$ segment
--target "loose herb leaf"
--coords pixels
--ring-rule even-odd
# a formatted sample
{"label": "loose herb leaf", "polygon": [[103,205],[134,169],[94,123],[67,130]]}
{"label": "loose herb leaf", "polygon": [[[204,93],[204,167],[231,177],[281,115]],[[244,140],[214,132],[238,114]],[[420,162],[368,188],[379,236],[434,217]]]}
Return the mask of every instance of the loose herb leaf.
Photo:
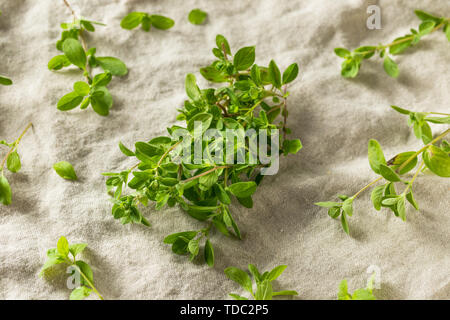
{"label": "loose herb leaf", "polygon": [[61,161],[61,162],[56,163],[52,166],[58,175],[67,180],[78,180],[77,176],[73,167],[70,163],[65,161]]}
{"label": "loose herb leaf", "polygon": [[189,13],[188,18],[188,20],[193,24],[198,25],[203,24],[208,14],[200,9],[194,9]]}

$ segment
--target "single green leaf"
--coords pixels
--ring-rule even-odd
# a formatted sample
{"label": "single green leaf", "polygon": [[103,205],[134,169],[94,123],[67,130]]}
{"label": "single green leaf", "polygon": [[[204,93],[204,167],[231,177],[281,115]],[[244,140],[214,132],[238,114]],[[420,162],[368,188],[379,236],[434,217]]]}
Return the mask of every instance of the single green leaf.
{"label": "single green leaf", "polygon": [[84,278],[85,277],[81,277],[81,283],[84,284],[91,286],[94,283],[93,278],[93,273],[90,267],[86,262],[79,260],[77,261],[76,262],[77,267],[78,266],[81,271],[86,277],[90,282],[91,284],[88,283]]}
{"label": "single green leaf", "polygon": [[428,34],[433,30],[436,24],[436,22],[432,21],[423,21],[419,26],[419,32],[421,36]]}
{"label": "single green leaf", "polygon": [[73,167],[70,163],[65,161],[61,161],[61,162],[56,163],[52,166],[58,175],[67,180],[78,180],[77,176]]}
{"label": "single green leaf", "polygon": [[234,267],[229,267],[224,270],[224,271],[228,278],[237,283],[245,290],[252,294],[253,294],[252,287],[252,282],[248,274],[244,271],[238,268]]}
{"label": "single green leaf", "polygon": [[214,251],[211,243],[209,239],[207,239],[205,243],[204,254],[205,261],[209,267],[213,267],[215,258],[214,257]]}
{"label": "single green leaf", "polygon": [[270,271],[269,275],[267,276],[266,280],[270,281],[274,281],[276,279],[283,273],[287,266],[288,265],[281,265],[274,268],[274,269]]}
{"label": "single green leaf", "polygon": [[344,280],[342,280],[339,286],[338,295],[338,300],[348,300],[352,297],[349,296],[348,290],[348,286],[347,281],[345,278]]}
{"label": "single green leaf", "polygon": [[333,208],[329,208],[328,213],[328,214],[331,218],[335,219],[339,216],[341,212],[341,208],[339,207],[331,207]]}
{"label": "single green leaf", "polygon": [[241,198],[245,198],[251,196],[256,190],[257,186],[255,182],[251,181],[249,182],[239,182],[232,184],[226,188],[230,192],[237,197]]}
{"label": "single green leaf", "polygon": [[368,144],[368,158],[370,166],[375,173],[380,174],[380,165],[386,165],[386,161],[382,150],[380,145],[377,140],[371,139]]}
{"label": "single green leaf", "polygon": [[166,30],[173,27],[175,23],[174,20],[171,19],[167,17],[159,15],[152,15],[150,16],[152,24],[155,28],[163,30]]}
{"label": "single green leaf", "polygon": [[200,72],[203,77],[209,81],[219,83],[226,82],[229,80],[228,79],[227,75],[222,72],[218,70],[213,66],[209,66],[200,69]]}
{"label": "single green leaf", "polygon": [[190,253],[194,256],[197,256],[199,252],[199,240],[197,239],[193,239],[189,241],[188,245],[188,249]]}
{"label": "single green leaf", "polygon": [[380,170],[379,174],[385,178],[387,180],[391,182],[397,182],[401,181],[401,180],[397,173],[391,168],[383,164],[380,164],[379,168]]}
{"label": "single green leaf", "polygon": [[107,88],[105,87],[96,87],[94,92],[92,96],[91,97],[91,104],[94,111],[98,114],[102,116],[107,116],[109,113],[109,111],[112,106],[113,102],[112,97]]}
{"label": "single green leaf", "polygon": [[[404,152],[397,155],[391,160],[392,165],[392,169],[396,170],[405,162],[415,155],[415,151],[410,151],[412,152]],[[411,160],[410,160],[408,164],[399,171],[399,174],[402,175],[408,172],[413,169],[414,169],[417,164],[417,156],[416,156]]]}
{"label": "single green leaf", "polygon": [[207,16],[207,13],[199,9],[192,9],[188,16],[188,20],[193,24],[198,25],[203,24]]}
{"label": "single green leaf", "polygon": [[214,186],[214,190],[215,194],[219,200],[221,202],[226,205],[228,205],[231,203],[231,199],[230,198],[226,192],[220,184],[215,184]]}
{"label": "single green leaf", "polygon": [[284,290],[282,291],[276,292],[272,292],[272,296],[285,296],[294,295],[298,295],[297,291],[291,290]]}
{"label": "single green leaf", "polygon": [[12,83],[12,80],[6,77],[2,76],[0,76],[0,84],[3,85],[12,85],[13,81]]}
{"label": "single green leaf", "polygon": [[391,109],[392,108],[396,111],[402,114],[408,115],[412,113],[411,112],[407,110],[394,105],[391,105]]}
{"label": "single green leaf", "polygon": [[353,198],[349,198],[345,200],[342,205],[342,209],[346,215],[347,214],[348,216],[352,216],[353,212]]}
{"label": "single green leaf", "polygon": [[394,61],[388,56],[386,56],[383,63],[384,69],[388,75],[394,78],[397,78],[399,74],[399,71],[398,66],[395,61]]}
{"label": "single green leaf", "polygon": [[351,53],[350,51],[344,48],[335,48],[334,51],[336,55],[342,58],[344,58],[348,57]]}
{"label": "single green leaf", "polygon": [[213,118],[212,114],[208,113],[200,113],[192,117],[188,122],[187,129],[192,132],[196,131],[196,130],[201,124],[201,133],[203,134],[210,126]]}
{"label": "single green leaf", "polygon": [[92,291],[93,290],[85,286],[81,286],[76,288],[71,292],[69,300],[82,300],[87,297],[89,296]]}
{"label": "single green leaf", "polygon": [[54,57],[48,62],[48,69],[51,70],[59,70],[70,65],[71,65],[71,63],[68,58],[64,55],[58,55]]}
{"label": "single green leaf", "polygon": [[414,11],[416,15],[420,20],[425,21],[429,20],[433,21],[437,23],[440,21],[440,18],[432,15],[431,14],[421,10],[416,10]]}
{"label": "single green leaf", "polygon": [[12,202],[12,193],[11,188],[7,179],[0,171],[0,202],[4,205],[10,205]]}
{"label": "single green leaf", "polygon": [[283,149],[288,153],[295,154],[303,148],[301,141],[299,139],[289,140],[288,141],[287,139],[283,141]]}
{"label": "single green leaf", "polygon": [[57,244],[57,250],[60,255],[64,257],[67,257],[69,253],[69,244],[67,240],[64,236],[61,236],[58,241]]}
{"label": "single green leaf", "polygon": [[196,231],[184,231],[186,232],[182,232],[171,234],[164,238],[163,242],[167,244],[172,244],[180,237],[184,237],[190,240],[191,240],[199,233]]}
{"label": "single green leaf", "polygon": [[196,78],[193,74],[189,74],[186,76],[185,83],[186,92],[188,96],[188,97],[194,101],[198,101],[201,100],[201,93],[196,83]]}
{"label": "single green leaf", "polygon": [[419,210],[419,208],[418,204],[414,198],[412,191],[410,191],[406,194],[406,198],[411,205],[417,210]]}
{"label": "single green leaf", "polygon": [[216,44],[219,50],[227,52],[226,53],[226,54],[231,55],[231,52],[229,44],[226,38],[222,35],[218,34],[216,37]]}
{"label": "single green leaf", "polygon": [[64,53],[70,62],[76,66],[84,70],[86,69],[86,54],[82,46],[78,40],[71,38],[67,38],[63,43],[62,48]]}
{"label": "single green leaf", "polygon": [[271,60],[269,64],[269,70],[268,68],[269,76],[271,82],[276,88],[280,89],[281,87],[281,76],[280,71],[274,60]]}
{"label": "single green leaf", "polygon": [[69,245],[69,252],[75,257],[83,251],[87,246],[87,244],[85,243],[79,243],[77,244],[73,244]]}
{"label": "single green leaf", "polygon": [[359,62],[356,60],[346,58],[348,59],[344,60],[341,66],[341,75],[346,78],[354,78],[358,74],[360,66],[360,62]]}
{"label": "single green leaf", "polygon": [[21,167],[21,163],[19,154],[15,151],[11,152],[13,153],[10,153],[7,159],[7,166],[8,170],[14,173],[20,171]]}
{"label": "single green leaf", "polygon": [[255,60],[255,48],[256,47],[253,46],[249,47],[245,47],[238,50],[234,56],[233,63],[236,69],[236,70],[240,71],[242,70],[246,70],[252,66]]}
{"label": "single green leaf", "polygon": [[133,152],[124,145],[123,144],[122,142],[119,142],[119,148],[123,154],[129,157],[131,157],[135,156],[134,152]]}
{"label": "single green leaf", "polygon": [[404,221],[406,221],[406,214],[405,201],[405,197],[401,197],[398,199],[397,206],[397,212],[399,213],[399,217]]}
{"label": "single green leaf", "polygon": [[423,151],[423,159],[428,169],[437,175],[443,177],[450,177],[450,155],[439,148],[431,144],[427,149]]}
{"label": "single green leaf", "polygon": [[123,76],[127,74],[128,70],[126,66],[120,59],[113,57],[96,57],[96,60],[102,69],[110,73],[114,76]]}
{"label": "single green leaf", "polygon": [[381,205],[383,197],[383,193],[385,188],[385,185],[381,185],[374,188],[371,194],[371,199],[375,209],[378,211],[381,209]]}
{"label": "single green leaf", "polygon": [[413,44],[413,40],[409,37],[411,36],[403,36],[405,37],[401,37],[394,39],[394,41],[396,44],[391,46],[389,49],[389,53],[393,55],[396,55],[401,53],[411,46]]}
{"label": "single green leaf", "polygon": [[139,12],[131,12],[123,18],[120,24],[120,26],[124,29],[130,30],[136,28],[140,24],[142,20],[145,15],[145,13]]}
{"label": "single green leaf", "polygon": [[349,229],[348,222],[346,216],[346,214],[342,214],[341,217],[341,223],[344,231],[348,234],[349,234]]}
{"label": "single green leaf", "polygon": [[318,202],[314,204],[321,207],[329,208],[334,207],[341,207],[342,205],[342,203],[336,202],[332,202],[329,201],[325,202]]}
{"label": "single green leaf", "polygon": [[296,79],[297,76],[299,71],[299,68],[297,63],[293,63],[284,71],[282,79],[284,85],[291,82]]}
{"label": "single green leaf", "polygon": [[58,102],[57,106],[58,110],[63,111],[67,111],[76,108],[82,102],[83,98],[82,96],[75,92],[70,92],[62,97]]}
{"label": "single green leaf", "polygon": [[74,92],[83,97],[89,94],[90,90],[90,86],[86,82],[80,81],[78,81],[74,83]]}

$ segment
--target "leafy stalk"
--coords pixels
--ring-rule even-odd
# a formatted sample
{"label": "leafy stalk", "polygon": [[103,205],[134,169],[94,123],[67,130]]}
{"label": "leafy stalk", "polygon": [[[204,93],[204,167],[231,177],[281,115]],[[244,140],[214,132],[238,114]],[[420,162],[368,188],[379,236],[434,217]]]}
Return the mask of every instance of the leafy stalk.
{"label": "leafy stalk", "polygon": [[[399,154],[387,161],[379,143],[375,140],[369,140],[368,153],[369,163],[372,170],[380,176],[362,188],[351,197],[344,195],[337,196],[343,202],[319,202],[315,205],[328,208],[328,215],[335,219],[340,217],[342,226],[345,232],[349,235],[348,217],[353,215],[353,202],[356,197],[380,181],[384,180],[384,184],[375,187],[372,192],[371,199],[375,209],[379,210],[383,207],[389,208],[398,217],[406,221],[406,202],[408,202],[418,211],[419,207],[413,195],[413,184],[422,171],[424,167],[440,177],[450,177],[450,144],[444,139],[450,132],[449,128],[433,139],[432,133],[429,123],[440,124],[450,124],[450,117],[447,113],[431,112],[414,112],[395,106],[391,107],[400,113],[408,116],[408,124],[413,127],[416,137],[422,140],[425,145],[417,151],[404,152]],[[402,193],[398,194],[395,187],[395,183],[401,183],[406,186]],[[410,180],[404,180],[403,176],[417,167],[416,171]],[[418,166],[418,159],[421,154],[422,158]],[[441,146],[435,145],[442,140]],[[429,115],[439,115],[442,117],[435,117]]]}
{"label": "leafy stalk", "polygon": [[[54,71],[73,65],[83,71],[83,75],[87,82],[81,81],[74,82],[73,91],[65,95],[58,101],[57,106],[59,110],[64,111],[71,110],[79,106],[82,109],[86,109],[90,104],[96,113],[102,116],[107,116],[113,103],[112,97],[107,87],[113,76],[125,76],[128,72],[127,67],[120,59],[113,57],[100,57],[96,56],[96,47],[88,48],[84,35],[85,32],[95,32],[95,25],[100,25],[104,26],[104,24],[99,22],[88,20],[77,15],[67,0],[63,0],[65,5],[69,8],[73,17],[73,22],[61,24],[62,31],[61,38],[56,44],[56,48],[64,53],[52,58],[48,64],[48,69]],[[104,72],[93,75],[92,70],[97,67],[102,68]]]}
{"label": "leafy stalk", "polygon": [[348,284],[346,279],[342,280],[342,281],[339,286],[339,290],[337,296],[339,301],[340,300],[376,300],[376,298],[373,293],[374,287],[375,273],[374,273],[369,280],[366,288],[357,289],[351,295],[348,291]]}
{"label": "leafy stalk", "polygon": [[19,144],[26,133],[28,129],[32,127],[32,123],[30,122],[23,131],[20,135],[14,142],[8,143],[4,140],[0,140],[0,145],[5,145],[10,148],[0,164],[0,202],[4,205],[8,205],[12,203],[12,193],[10,185],[7,179],[4,174],[5,164],[8,170],[13,173],[17,173],[21,168],[21,164],[20,157],[17,151]]}
{"label": "leafy stalk", "polygon": [[335,54],[344,59],[342,65],[341,76],[353,78],[356,77],[359,71],[362,61],[370,58],[376,54],[379,54],[380,58],[384,58],[383,63],[384,69],[389,76],[396,78],[399,74],[398,64],[387,54],[396,55],[401,54],[408,48],[416,44],[425,36],[441,29],[442,29],[450,42],[450,18],[444,17],[437,17],[423,11],[416,10],[415,14],[422,21],[417,30],[411,28],[411,33],[401,37],[397,38],[392,42],[385,45],[381,44],[377,46],[363,46],[352,51],[344,48],[335,48]]}

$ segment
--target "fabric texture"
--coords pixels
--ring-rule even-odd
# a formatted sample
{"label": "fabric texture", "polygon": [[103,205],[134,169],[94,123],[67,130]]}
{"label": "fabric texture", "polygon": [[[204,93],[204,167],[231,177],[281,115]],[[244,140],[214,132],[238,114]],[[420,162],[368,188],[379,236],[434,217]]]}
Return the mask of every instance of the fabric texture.
{"label": "fabric texture", "polygon": [[[56,247],[57,239],[64,234],[70,243],[85,242],[89,245],[82,257],[93,267],[96,288],[108,299],[228,299],[228,293],[246,294],[235,283],[227,279],[223,271],[228,265],[244,268],[251,262],[262,270],[268,270],[281,263],[289,266],[274,285],[274,289],[293,289],[299,292],[297,299],[335,299],[340,281],[348,278],[350,291],[365,286],[368,266],[380,269],[380,287],[374,294],[381,299],[450,299],[450,215],[449,180],[426,174],[417,179],[414,192],[421,211],[408,207],[406,223],[384,210],[378,212],[373,209],[368,191],[355,200],[355,214],[349,219],[351,236],[346,236],[338,222],[328,217],[326,210],[315,206],[313,202],[330,200],[339,193],[352,194],[376,177],[367,162],[367,144],[370,137],[379,140],[388,159],[400,152],[420,149],[421,144],[406,123],[406,117],[390,110],[391,104],[419,111],[449,112],[450,45],[440,31],[427,36],[418,45],[395,58],[401,70],[397,80],[385,75],[380,59],[365,61],[357,78],[350,80],[340,77],[340,59],[332,52],[335,47],[355,48],[359,46],[386,43],[418,26],[419,21],[412,10],[419,9],[450,16],[448,1],[331,1],[269,1],[106,1],[70,1],[79,7],[83,16],[107,23],[88,36],[87,45],[97,47],[97,55],[116,56],[127,64],[130,73],[122,78],[115,77],[109,87],[115,101],[109,117],[100,117],[91,109],[62,112],[55,109],[58,99],[72,90],[73,83],[84,78],[75,67],[53,73],[47,69],[48,60],[59,53],[54,46],[60,35],[60,23],[72,20],[70,12],[60,0],[0,0],[1,59],[0,73],[11,77],[15,84],[8,87],[0,86],[0,138],[11,141],[17,137],[30,120],[34,125],[21,142],[22,171],[8,177],[13,189],[12,206],[0,206],[0,299],[69,299],[65,271],[49,279],[39,279],[38,274],[45,260],[46,249]],[[176,123],[177,110],[185,100],[184,80],[187,73],[195,73],[202,89],[210,85],[200,76],[199,68],[211,63],[215,37],[219,33],[227,37],[234,53],[241,46],[256,45],[256,63],[265,65],[273,58],[283,70],[294,61],[300,65],[300,75],[290,88],[288,125],[292,128],[292,138],[301,138],[304,148],[296,155],[281,159],[279,174],[266,178],[254,196],[255,207],[249,210],[237,204],[231,208],[244,235],[242,242],[215,232],[212,237],[217,261],[214,268],[174,255],[162,239],[170,233],[200,228],[203,224],[194,220],[177,207],[156,212],[151,206],[142,210],[152,225],[149,229],[140,225],[123,226],[113,218],[102,172],[126,169],[135,164],[118,150],[119,140],[128,146],[166,133],[166,128]],[[132,10],[166,15],[175,20],[175,27],[166,31],[153,29],[148,33],[138,29],[130,31],[121,29],[120,20]],[[79,178],[77,182],[64,181],[52,169],[52,164],[64,160],[73,163]],[[382,30],[370,30],[366,28],[367,6],[375,3],[381,7]],[[192,8],[200,8],[208,13],[207,24],[199,26],[188,23],[187,16]],[[432,126],[434,132],[443,131],[443,126]]]}

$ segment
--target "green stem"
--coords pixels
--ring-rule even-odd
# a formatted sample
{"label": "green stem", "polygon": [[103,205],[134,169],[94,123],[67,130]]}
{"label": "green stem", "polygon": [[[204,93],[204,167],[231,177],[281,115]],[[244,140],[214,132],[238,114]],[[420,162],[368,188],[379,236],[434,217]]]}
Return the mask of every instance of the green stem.
{"label": "green stem", "polygon": [[382,177],[380,177],[371,182],[360,190],[355,194],[351,197],[354,199],[360,194],[368,188],[376,183],[382,179],[384,178]]}
{"label": "green stem", "polygon": [[13,145],[6,155],[2,161],[0,167],[0,169],[1,173],[4,169],[4,166],[10,154],[14,152],[17,148],[19,144],[23,137],[30,127],[32,127],[33,124],[30,122],[24,130],[19,137],[13,144]]}
{"label": "green stem", "polygon": [[182,183],[186,183],[201,177],[206,175],[217,170],[227,168],[233,167],[229,165],[226,166],[218,166],[204,172],[198,175],[192,177],[185,180],[181,181]]}
{"label": "green stem", "polygon": [[[381,50],[392,47],[392,46],[406,42],[414,39],[415,35],[411,35],[402,39],[394,41],[388,44],[379,46],[374,49],[361,52],[357,52],[358,55],[364,55],[370,53],[378,51],[376,50]],[[430,34],[438,30],[444,26],[446,22],[442,22],[434,28],[433,29],[429,34]],[[446,18],[446,20],[450,20],[448,19]]]}
{"label": "green stem", "polygon": [[450,116],[450,114],[445,113],[433,112],[428,112],[428,114],[433,114],[437,115]]}
{"label": "green stem", "polygon": [[407,187],[403,193],[404,194],[406,194],[409,189],[411,189],[412,186],[417,177],[421,170],[424,164],[424,161],[422,160],[419,166],[419,167],[415,173],[413,177],[409,182]]}

